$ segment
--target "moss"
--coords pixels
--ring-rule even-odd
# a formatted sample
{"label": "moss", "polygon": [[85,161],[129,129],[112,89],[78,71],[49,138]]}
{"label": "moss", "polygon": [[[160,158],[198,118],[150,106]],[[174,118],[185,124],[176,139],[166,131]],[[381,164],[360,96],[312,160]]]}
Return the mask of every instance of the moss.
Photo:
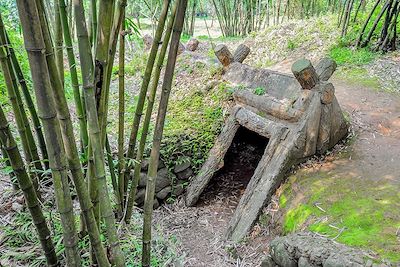
{"label": "moss", "polygon": [[[280,198],[281,207],[284,208],[284,216],[283,227],[285,234],[301,229],[307,229],[329,237],[347,245],[358,247],[376,252],[383,258],[395,262],[400,261],[400,247],[396,233],[400,225],[400,211],[398,202],[400,195],[392,185],[386,184],[381,181],[367,181],[363,178],[347,176],[332,172],[317,171],[313,172],[302,170],[292,176],[287,184],[286,188]],[[296,191],[288,189],[296,187]]]}

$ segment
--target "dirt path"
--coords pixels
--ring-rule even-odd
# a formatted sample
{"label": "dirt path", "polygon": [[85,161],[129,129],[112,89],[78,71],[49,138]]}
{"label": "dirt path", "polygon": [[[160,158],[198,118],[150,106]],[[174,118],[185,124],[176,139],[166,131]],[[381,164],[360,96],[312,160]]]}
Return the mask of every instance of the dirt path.
{"label": "dirt path", "polygon": [[[371,183],[398,187],[400,183],[400,166],[398,162],[400,155],[400,96],[354,85],[348,82],[333,78],[332,81],[336,88],[336,94],[342,109],[350,115],[352,125],[357,137],[352,146],[352,157],[347,159],[339,158],[321,164],[318,168],[330,170],[339,175],[345,175],[354,179],[363,179],[362,183]],[[239,199],[240,194],[233,193],[228,197],[222,192],[216,193],[211,190],[203,197],[204,201],[196,208],[185,208],[182,200],[171,206],[166,206],[157,212],[160,224],[169,233],[176,235],[181,242],[181,249],[188,256],[182,266],[257,266],[265,253],[270,238],[266,232],[255,240],[250,240],[250,245],[242,244],[235,248],[223,242],[223,234]],[[286,72],[290,69],[291,61],[286,61],[274,67],[275,70]],[[209,198],[208,193],[214,193],[216,196]]]}

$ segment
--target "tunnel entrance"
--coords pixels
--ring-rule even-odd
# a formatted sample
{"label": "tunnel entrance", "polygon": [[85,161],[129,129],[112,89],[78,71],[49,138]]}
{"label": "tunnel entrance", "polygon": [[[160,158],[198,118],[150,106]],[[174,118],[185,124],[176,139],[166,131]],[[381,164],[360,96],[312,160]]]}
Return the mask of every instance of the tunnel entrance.
{"label": "tunnel entrance", "polygon": [[230,208],[235,208],[240,198],[243,193],[264,153],[269,140],[266,138],[242,126],[237,131],[233,140],[224,158],[224,166],[214,174],[211,180],[201,196],[199,200],[199,205],[206,205],[209,203],[224,199],[228,201]]}

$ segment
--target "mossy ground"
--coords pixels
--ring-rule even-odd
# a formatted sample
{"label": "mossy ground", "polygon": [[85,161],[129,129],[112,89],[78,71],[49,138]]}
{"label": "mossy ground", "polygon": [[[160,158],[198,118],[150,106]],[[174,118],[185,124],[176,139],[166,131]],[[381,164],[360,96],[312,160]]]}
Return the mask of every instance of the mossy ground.
{"label": "mossy ground", "polygon": [[400,249],[398,231],[400,224],[400,207],[399,203],[400,195],[396,187],[389,183],[384,183],[380,180],[371,180],[364,177],[354,177],[351,172],[347,174],[333,170],[328,171],[324,170],[302,169],[288,178],[288,182],[284,185],[279,200],[284,215],[283,222],[283,233],[288,233],[300,230],[309,230],[334,239],[338,242],[376,252],[382,258],[395,262],[400,261]]}

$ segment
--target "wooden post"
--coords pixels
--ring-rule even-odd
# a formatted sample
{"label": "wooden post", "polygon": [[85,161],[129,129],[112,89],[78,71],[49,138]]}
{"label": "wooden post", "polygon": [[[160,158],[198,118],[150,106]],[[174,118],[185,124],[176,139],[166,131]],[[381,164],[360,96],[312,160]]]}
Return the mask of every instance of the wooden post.
{"label": "wooden post", "polygon": [[220,62],[225,67],[229,66],[233,61],[233,57],[231,53],[226,45],[220,44],[221,45],[217,45],[215,49],[215,54]]}
{"label": "wooden post", "polygon": [[247,45],[243,44],[240,44],[235,51],[233,57],[234,62],[237,62],[242,63],[246,58],[249,54],[250,53],[250,49]]}
{"label": "wooden post", "polygon": [[305,59],[300,59],[293,64],[291,69],[294,75],[304,90],[305,89],[309,90],[315,87],[319,82],[319,78],[312,64],[309,60]]}
{"label": "wooden post", "polygon": [[320,80],[322,81],[326,81],[332,76],[335,71],[337,67],[337,65],[335,61],[329,58],[324,58],[320,60],[315,68],[316,71]]}

